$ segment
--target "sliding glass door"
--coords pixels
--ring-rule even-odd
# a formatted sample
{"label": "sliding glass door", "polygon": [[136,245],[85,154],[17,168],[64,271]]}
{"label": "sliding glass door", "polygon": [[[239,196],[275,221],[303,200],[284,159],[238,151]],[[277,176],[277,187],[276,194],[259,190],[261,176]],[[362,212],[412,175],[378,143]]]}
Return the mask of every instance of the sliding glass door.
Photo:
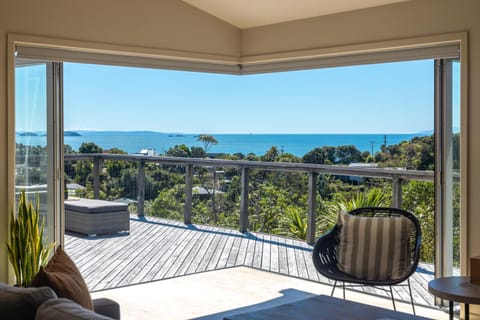
{"label": "sliding glass door", "polygon": [[56,201],[61,193],[60,165],[59,158],[62,148],[57,148],[64,143],[58,140],[64,136],[58,134],[60,104],[61,98],[61,65],[50,62],[43,62],[21,59],[17,59],[15,77],[15,141],[16,145],[15,156],[16,161],[15,174],[15,189],[17,201],[21,191],[25,191],[28,199],[34,202],[39,201],[40,213],[45,219],[46,231],[49,239],[61,243],[61,232],[58,231],[58,227],[61,208]]}
{"label": "sliding glass door", "polygon": [[436,111],[435,122],[436,143],[435,186],[436,203],[435,210],[436,243],[435,260],[435,277],[441,277],[459,274],[460,256],[460,131],[460,63],[453,59],[437,59],[435,63],[435,107]]}

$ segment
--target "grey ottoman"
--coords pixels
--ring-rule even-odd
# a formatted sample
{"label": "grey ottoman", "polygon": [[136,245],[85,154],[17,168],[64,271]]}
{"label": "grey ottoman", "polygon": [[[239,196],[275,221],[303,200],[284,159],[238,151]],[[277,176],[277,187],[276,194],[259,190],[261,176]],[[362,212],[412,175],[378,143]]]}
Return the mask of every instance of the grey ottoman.
{"label": "grey ottoman", "polygon": [[76,199],[74,200],[67,200],[64,202],[65,208],[65,230],[88,235],[114,234],[123,231],[128,233],[130,225],[130,218],[127,204],[123,203],[100,200],[86,199]]}

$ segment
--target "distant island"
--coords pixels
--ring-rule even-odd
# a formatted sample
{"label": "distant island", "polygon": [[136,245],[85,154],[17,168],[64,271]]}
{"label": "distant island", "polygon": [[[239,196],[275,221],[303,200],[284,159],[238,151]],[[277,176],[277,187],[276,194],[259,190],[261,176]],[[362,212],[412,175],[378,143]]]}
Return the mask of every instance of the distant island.
{"label": "distant island", "polygon": [[83,136],[77,132],[71,131],[64,131],[64,136],[74,137],[77,136]]}
{"label": "distant island", "polygon": [[20,132],[22,133],[18,133],[18,135],[23,137],[30,136],[37,136],[39,135],[33,132]]}
{"label": "distant island", "polygon": [[[24,132],[17,132],[16,134],[21,137],[45,137],[46,135],[46,133],[41,132],[41,133],[26,131]],[[81,136],[83,135],[79,133],[74,131],[64,131],[64,136],[71,137],[76,137]]]}

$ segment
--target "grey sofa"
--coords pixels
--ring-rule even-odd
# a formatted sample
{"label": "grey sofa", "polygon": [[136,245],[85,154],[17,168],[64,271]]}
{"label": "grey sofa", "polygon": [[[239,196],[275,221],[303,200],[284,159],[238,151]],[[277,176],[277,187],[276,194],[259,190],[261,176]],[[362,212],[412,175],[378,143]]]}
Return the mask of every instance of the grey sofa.
{"label": "grey sofa", "polygon": [[65,319],[80,320],[91,320],[120,319],[120,306],[116,302],[109,299],[93,299],[94,311],[84,308],[76,303],[68,299],[58,298],[54,291],[50,287],[27,288],[19,288],[0,283],[0,319],[16,319],[21,320],[25,319],[40,320],[61,320]]}

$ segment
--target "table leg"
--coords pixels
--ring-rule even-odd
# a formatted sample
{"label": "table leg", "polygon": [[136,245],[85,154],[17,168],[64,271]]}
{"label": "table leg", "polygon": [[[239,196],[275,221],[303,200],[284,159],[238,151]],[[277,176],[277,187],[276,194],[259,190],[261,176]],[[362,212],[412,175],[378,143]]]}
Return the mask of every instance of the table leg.
{"label": "table leg", "polygon": [[465,315],[464,319],[467,320],[469,320],[469,304],[465,304]]}
{"label": "table leg", "polygon": [[453,311],[453,301],[449,301],[449,320],[453,320],[454,319],[453,314],[454,314]]}

